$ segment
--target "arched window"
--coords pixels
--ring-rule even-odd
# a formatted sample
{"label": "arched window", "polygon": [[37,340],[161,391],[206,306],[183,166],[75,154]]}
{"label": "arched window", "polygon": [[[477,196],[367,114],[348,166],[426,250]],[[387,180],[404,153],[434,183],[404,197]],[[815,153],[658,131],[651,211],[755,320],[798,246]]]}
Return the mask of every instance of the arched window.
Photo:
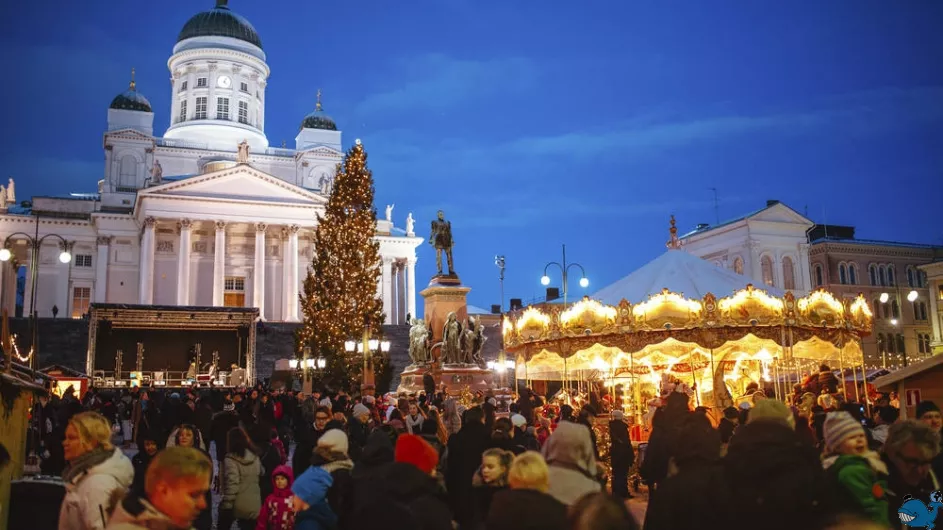
{"label": "arched window", "polygon": [[897,334],[896,339],[897,345],[897,349],[899,354],[905,354],[906,350],[904,338],[902,334]]}
{"label": "arched window", "polygon": [[877,286],[877,282],[876,269],[874,264],[870,264],[868,268],[869,269],[870,285],[875,286]]}
{"label": "arched window", "polygon": [[927,275],[925,271],[918,271],[918,275],[919,285],[921,287],[926,287],[928,281],[927,279]]}
{"label": "arched window", "polygon": [[873,303],[872,308],[872,312],[874,316],[875,319],[880,318],[881,318],[881,305],[879,299],[875,298],[872,302]]}
{"label": "arched window", "polygon": [[908,287],[917,287],[917,281],[915,277],[914,270],[911,266],[908,266],[906,271],[908,283]]}
{"label": "arched window", "polygon": [[900,307],[896,299],[891,302],[891,306],[892,314],[893,318],[900,318]]}
{"label": "arched window", "polygon": [[889,265],[887,271],[888,281],[888,285],[891,286],[896,286],[895,268],[893,265]]}
{"label": "arched window", "polygon": [[890,304],[886,303],[882,303],[881,305],[883,309],[883,318],[886,319],[892,318],[890,316]]}
{"label": "arched window", "polygon": [[761,259],[761,263],[762,277],[764,284],[771,286],[775,285],[774,284],[773,273],[773,266],[772,259],[768,256],[763,256]]}
{"label": "arched window", "polygon": [[118,186],[131,188],[136,187],[137,171],[137,161],[132,155],[126,155],[120,159],[120,164]]}
{"label": "arched window", "polygon": [[858,273],[856,264],[849,264],[849,283],[852,285],[858,285]]}
{"label": "arched window", "polygon": [[783,288],[787,290],[795,290],[796,287],[795,282],[795,273],[793,261],[790,257],[787,256],[783,258],[783,275],[784,283]]}
{"label": "arched window", "polygon": [[882,286],[887,286],[887,271],[885,265],[880,265],[878,269],[879,284]]}
{"label": "arched window", "polygon": [[740,256],[736,257],[733,263],[733,270],[738,274],[743,274],[744,264],[743,260]]}
{"label": "arched window", "polygon": [[920,313],[920,315],[919,319],[924,321],[929,319],[928,318],[927,307],[925,302],[920,302],[919,305]]}
{"label": "arched window", "polygon": [[820,264],[816,264],[815,269],[815,273],[816,287],[821,287],[824,283],[823,272],[823,268]]}
{"label": "arched window", "polygon": [[847,284],[847,269],[845,263],[840,263],[838,268],[839,270],[839,281],[841,285]]}
{"label": "arched window", "polygon": [[888,353],[895,354],[897,353],[896,344],[893,334],[888,334],[886,341],[886,350]]}

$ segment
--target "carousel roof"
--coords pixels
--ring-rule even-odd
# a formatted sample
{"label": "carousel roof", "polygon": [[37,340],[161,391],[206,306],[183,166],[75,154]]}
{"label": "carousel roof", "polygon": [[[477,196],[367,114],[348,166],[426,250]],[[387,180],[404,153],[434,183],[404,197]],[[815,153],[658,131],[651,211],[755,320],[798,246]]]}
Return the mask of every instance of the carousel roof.
{"label": "carousel roof", "polygon": [[[634,301],[643,301],[654,295],[661,294],[664,288],[673,293],[683,294],[686,298],[701,299],[708,293],[723,297],[746,288],[753,280],[748,277],[720,267],[679,249],[672,248],[652,261],[623,278],[596,292],[592,297],[607,305],[616,305],[623,299]],[[782,296],[784,292],[766,285],[765,289],[771,296]]]}

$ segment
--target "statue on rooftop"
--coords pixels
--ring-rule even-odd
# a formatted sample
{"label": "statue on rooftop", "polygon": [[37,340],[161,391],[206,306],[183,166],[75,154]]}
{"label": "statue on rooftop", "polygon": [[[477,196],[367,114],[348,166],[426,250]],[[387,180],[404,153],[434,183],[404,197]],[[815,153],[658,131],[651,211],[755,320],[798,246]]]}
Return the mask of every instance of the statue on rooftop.
{"label": "statue on rooftop", "polygon": [[158,160],[155,158],[153,166],[151,170],[151,183],[156,185],[162,183],[162,168]]}
{"label": "statue on rooftop", "polygon": [[5,200],[4,205],[7,203],[15,203],[16,201],[15,193],[14,188],[14,181],[11,176],[8,181],[8,185],[6,189],[6,202]]}
{"label": "statue on rooftop", "polygon": [[243,140],[239,145],[238,143],[237,163],[242,164],[249,164],[249,145],[247,141]]}

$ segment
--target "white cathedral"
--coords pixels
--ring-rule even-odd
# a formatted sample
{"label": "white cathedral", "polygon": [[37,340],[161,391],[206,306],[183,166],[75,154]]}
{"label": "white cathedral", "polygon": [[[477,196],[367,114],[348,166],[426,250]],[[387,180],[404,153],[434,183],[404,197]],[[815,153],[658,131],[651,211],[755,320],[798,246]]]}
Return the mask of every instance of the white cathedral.
{"label": "white cathedral", "polygon": [[[300,321],[299,291],[312,257],[313,234],[330,192],[336,164],[343,160],[341,133],[318,101],[315,111],[304,117],[293,149],[270,147],[264,131],[267,78],[270,72],[258,33],[246,19],[230,10],[225,0],[217,0],[215,8],[192,17],[182,28],[168,63],[172,81],[170,125],[161,137],[154,134],[152,107],[133,83],[110,103],[103,141],[105,168],[96,193],[55,197],[33,196],[31,208],[16,205],[13,181],[0,191],[0,234],[8,251],[0,251],[0,306],[15,314],[18,269],[25,266],[25,290],[21,293],[24,316],[35,309],[41,317],[81,317],[91,302],[161,305],[259,307],[263,320]],[[405,323],[407,314],[416,315],[415,250],[423,240],[413,234],[411,213],[404,229],[393,227],[391,206],[375,228],[382,259],[382,275],[377,287],[389,324]]]}

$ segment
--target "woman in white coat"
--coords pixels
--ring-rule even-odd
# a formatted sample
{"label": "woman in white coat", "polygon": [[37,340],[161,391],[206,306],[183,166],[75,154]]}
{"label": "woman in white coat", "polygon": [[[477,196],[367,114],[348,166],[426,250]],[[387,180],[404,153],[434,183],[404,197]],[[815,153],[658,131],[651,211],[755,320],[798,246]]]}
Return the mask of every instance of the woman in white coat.
{"label": "woman in white coat", "polygon": [[61,506],[58,526],[59,530],[99,530],[104,528],[116,504],[133,483],[134,471],[131,462],[120,450],[111,444],[112,430],[110,422],[97,412],[83,412],[72,417],[67,426],[63,443],[64,455],[69,464],[62,475],[66,485],[66,494]]}

